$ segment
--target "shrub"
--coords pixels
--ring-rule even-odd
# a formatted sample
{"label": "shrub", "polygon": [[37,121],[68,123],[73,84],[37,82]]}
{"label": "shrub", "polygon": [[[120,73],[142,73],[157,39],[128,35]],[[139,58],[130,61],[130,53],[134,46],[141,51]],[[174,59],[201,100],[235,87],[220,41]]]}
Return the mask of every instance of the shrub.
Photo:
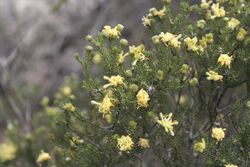
{"label": "shrub", "polygon": [[84,102],[89,99],[78,96],[56,101],[58,106],[64,112],[64,116],[57,121],[58,127],[54,133],[54,140],[60,148],[58,166],[74,167],[79,166],[144,166],[166,166],[173,167],[182,166],[189,167],[198,166],[219,167],[250,166],[250,116],[249,107],[250,85],[250,41],[249,34],[250,2],[242,0],[219,0],[215,1],[203,0],[198,3],[192,4],[187,0],[182,0],[175,10],[171,10],[171,0],[164,0],[162,9],[151,8],[146,16],[142,18],[143,24],[152,36],[151,43],[148,47],[143,44],[131,45],[126,39],[122,39],[123,26],[119,24],[113,27],[107,26],[95,37],[90,36],[85,37],[90,43],[86,48],[86,53],[83,60],[79,55],[75,57],[83,67],[84,75],[83,86],[84,92],[91,100],[92,105],[88,111],[82,109],[75,100]]}

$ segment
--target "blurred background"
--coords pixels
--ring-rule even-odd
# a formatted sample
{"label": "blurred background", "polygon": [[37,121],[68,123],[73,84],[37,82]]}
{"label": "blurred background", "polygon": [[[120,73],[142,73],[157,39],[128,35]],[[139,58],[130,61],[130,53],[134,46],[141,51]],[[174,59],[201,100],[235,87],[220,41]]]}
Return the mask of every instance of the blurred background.
{"label": "blurred background", "polygon": [[128,39],[130,43],[140,43],[145,35],[143,26],[141,23],[142,16],[146,14],[148,9],[161,1],[145,0],[55,0],[0,0],[0,95],[1,99],[0,108],[0,127],[5,129],[7,121],[15,117],[24,121],[32,116],[32,112],[36,111],[39,107],[39,102],[42,96],[46,95],[52,96],[66,75],[73,73],[81,74],[81,67],[72,56],[77,52],[83,54],[85,43],[84,37],[88,34],[94,35],[103,28],[104,25],[115,25],[119,23],[125,26],[123,37]]}

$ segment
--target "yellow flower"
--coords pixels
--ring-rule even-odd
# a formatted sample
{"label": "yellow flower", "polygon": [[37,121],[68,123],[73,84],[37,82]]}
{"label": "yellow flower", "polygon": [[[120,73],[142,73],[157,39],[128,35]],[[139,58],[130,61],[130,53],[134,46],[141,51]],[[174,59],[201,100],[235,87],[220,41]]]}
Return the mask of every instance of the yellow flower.
{"label": "yellow flower", "polygon": [[149,141],[149,140],[144,138],[140,138],[138,144],[139,146],[145,149],[148,148],[150,148]]}
{"label": "yellow flower", "polygon": [[240,27],[239,33],[238,31],[236,39],[240,41],[244,40],[246,35],[247,35],[247,33],[245,29],[241,28]]}
{"label": "yellow flower", "polygon": [[201,141],[194,144],[194,149],[196,152],[200,152],[201,153],[205,150],[206,146],[206,143],[204,138],[202,138]]}
{"label": "yellow flower", "polygon": [[230,21],[229,20],[227,25],[229,29],[234,30],[236,26],[237,27],[240,23],[240,21],[239,20],[235,18],[231,18]]}
{"label": "yellow flower", "polygon": [[103,77],[104,79],[109,81],[109,83],[104,85],[103,88],[108,88],[106,87],[112,86],[117,87],[118,85],[122,85],[123,83],[124,78],[118,75],[117,76],[113,76],[109,77],[105,76]]}
{"label": "yellow flower", "polygon": [[147,108],[148,106],[148,102],[150,99],[148,94],[145,90],[141,89],[138,93],[136,97],[137,97],[137,102],[140,108],[141,107]]}
{"label": "yellow flower", "polygon": [[152,20],[148,17],[143,16],[142,21],[142,22],[144,26],[144,27],[148,27],[151,26],[152,22]]}
{"label": "yellow flower", "polygon": [[118,64],[122,64],[124,61],[124,60],[128,55],[128,53],[123,54],[125,53],[123,52],[122,50],[118,56]]}
{"label": "yellow flower", "polygon": [[36,163],[37,161],[37,164],[41,165],[41,164],[50,160],[51,158],[51,156],[47,153],[43,151],[42,150],[38,157]]}
{"label": "yellow flower", "polygon": [[203,9],[208,9],[210,6],[212,2],[211,0],[201,0],[200,8],[201,7]]}
{"label": "yellow flower", "polygon": [[201,46],[204,48],[208,47],[207,46],[207,41],[205,37],[202,37],[201,40],[199,40],[200,47]]}
{"label": "yellow flower", "polygon": [[54,116],[59,112],[57,107],[46,107],[46,109],[45,110],[47,115],[50,116]]}
{"label": "yellow flower", "polygon": [[226,12],[225,13],[224,7],[220,7],[220,4],[218,3],[214,4],[213,4],[211,8],[214,15],[213,17],[215,18],[216,17],[224,17]]}
{"label": "yellow flower", "polygon": [[223,76],[218,74],[217,72],[211,70],[207,72],[206,71],[207,79],[210,80],[219,81],[223,80]]}
{"label": "yellow flower", "polygon": [[166,14],[166,8],[164,7],[160,10],[155,9],[157,8],[151,8],[150,11],[151,15],[152,13],[152,16],[156,16],[160,18],[161,20]]}
{"label": "yellow flower", "polygon": [[226,164],[228,165],[225,165],[225,167],[239,167],[236,165],[230,164]]}
{"label": "yellow flower", "polygon": [[224,131],[227,129],[217,128],[213,128],[212,131],[212,137],[218,141],[222,141],[224,139],[225,135]]}
{"label": "yellow flower", "polygon": [[197,51],[199,50],[199,47],[197,45],[197,40],[198,42],[197,37],[192,38],[188,37],[189,38],[185,38],[184,41],[188,48],[188,50]]}
{"label": "yellow flower", "polygon": [[175,35],[168,32],[166,33],[161,32],[161,34],[159,36],[160,40],[167,46],[168,46],[178,49],[180,48],[181,42],[179,40],[181,37],[181,35]]}
{"label": "yellow flower", "polygon": [[9,161],[15,158],[16,157],[17,147],[11,142],[8,142],[0,144],[0,162],[4,162]]}
{"label": "yellow flower", "polygon": [[102,32],[103,33],[105,37],[112,39],[118,39],[121,34],[121,32],[124,27],[122,25],[118,24],[118,25],[113,28],[112,28],[109,26],[104,26],[104,30],[103,28]]}
{"label": "yellow flower", "polygon": [[214,37],[212,33],[209,33],[205,35],[205,40],[206,38],[207,43],[212,43],[214,38]]}
{"label": "yellow flower", "polygon": [[43,97],[40,103],[43,107],[47,107],[50,101],[50,99],[46,96],[44,97]]}
{"label": "yellow flower", "polygon": [[222,65],[220,66],[226,65],[224,66],[228,66],[229,70],[231,67],[231,63],[233,58],[231,58],[233,57],[228,55],[228,54],[221,54],[219,58],[218,57],[218,62]]}
{"label": "yellow flower", "polygon": [[136,65],[137,61],[140,60],[144,60],[145,58],[144,52],[145,50],[145,46],[142,44],[136,47],[133,45],[134,46],[129,46],[129,53],[132,54],[135,60],[134,61],[132,64],[132,65]]}
{"label": "yellow flower", "polygon": [[101,103],[99,103],[95,101],[91,101],[91,104],[97,105],[99,108],[99,112],[105,115],[107,114],[111,114],[110,109],[111,111],[111,107],[115,106],[114,105],[112,102],[112,100],[114,99],[110,98],[107,94],[103,99]]}
{"label": "yellow flower", "polygon": [[62,94],[66,97],[70,95],[71,95],[72,91],[70,87],[68,86],[64,86],[61,90]]}
{"label": "yellow flower", "polygon": [[74,112],[75,110],[75,108],[72,103],[68,102],[70,103],[67,103],[63,105],[63,109],[69,112]]}
{"label": "yellow flower", "polygon": [[132,150],[133,146],[134,146],[134,142],[133,142],[131,137],[129,136],[124,136],[124,135],[117,139],[118,141],[117,146],[120,151],[128,151]]}
{"label": "yellow flower", "polygon": [[177,125],[178,123],[178,121],[174,120],[173,122],[172,117],[173,114],[171,113],[167,115],[163,115],[162,113],[158,114],[160,115],[160,120],[157,120],[157,123],[164,127],[166,132],[172,134],[170,135],[174,136],[173,127],[173,125]]}

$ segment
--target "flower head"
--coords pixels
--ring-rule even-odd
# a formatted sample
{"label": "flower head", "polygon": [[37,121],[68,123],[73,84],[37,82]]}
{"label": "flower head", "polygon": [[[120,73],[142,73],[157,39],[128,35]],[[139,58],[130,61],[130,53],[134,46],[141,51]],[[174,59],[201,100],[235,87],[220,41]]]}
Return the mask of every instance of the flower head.
{"label": "flower head", "polygon": [[160,113],[160,118],[161,119],[157,120],[157,123],[164,127],[166,132],[172,134],[170,135],[174,136],[173,127],[173,125],[177,125],[178,123],[178,121],[174,120],[172,120],[172,116],[173,114],[171,113],[167,115],[162,115],[164,114]]}
{"label": "flower head", "polygon": [[178,49],[180,48],[181,42],[179,40],[181,37],[181,35],[175,35],[168,32],[166,33],[161,32],[161,34],[159,36],[160,41],[161,41],[167,46],[168,46]]}
{"label": "flower head", "polygon": [[63,105],[63,109],[69,112],[74,112],[75,110],[75,108],[72,103],[68,102],[70,103],[67,103]]}
{"label": "flower head", "polygon": [[223,76],[218,74],[217,72],[211,70],[207,72],[206,71],[207,78],[208,80],[219,81],[223,80]]}
{"label": "flower head", "polygon": [[234,30],[236,26],[237,27],[240,23],[240,21],[239,20],[235,18],[231,18],[230,21],[229,20],[227,25],[229,29]]}
{"label": "flower head", "polygon": [[133,55],[134,59],[134,62],[131,64],[136,65],[137,61],[140,60],[144,60],[145,58],[144,52],[145,50],[145,46],[142,44],[136,47],[133,45],[134,46],[129,46],[129,53]]}
{"label": "flower head", "polygon": [[225,132],[223,132],[227,129],[217,128],[216,127],[212,129],[212,137],[218,141],[222,141],[225,137]]}
{"label": "flower head", "polygon": [[122,64],[124,61],[124,60],[128,55],[128,53],[125,53],[124,55],[124,50],[123,52],[122,50],[118,56],[118,64]]}
{"label": "flower head", "polygon": [[226,13],[224,9],[224,7],[220,7],[220,4],[218,3],[214,4],[211,6],[212,11],[214,15],[214,17],[224,17]]}
{"label": "flower head", "polygon": [[221,54],[219,58],[218,57],[218,62],[222,65],[220,66],[225,66],[223,65],[228,66],[229,69],[231,67],[231,63],[233,59],[232,57],[227,54]]}
{"label": "flower head", "polygon": [[117,146],[120,151],[128,151],[132,150],[132,149],[134,145],[134,141],[133,143],[132,138],[128,135],[129,136],[124,136],[125,135],[121,136],[121,137],[117,139]]}
{"label": "flower head", "polygon": [[40,165],[43,164],[45,162],[49,161],[51,158],[51,156],[49,155],[50,154],[43,151],[42,150],[38,157],[36,162],[38,162],[36,163]]}
{"label": "flower head", "polygon": [[0,144],[0,162],[4,162],[9,161],[15,158],[16,157],[17,147],[11,142],[8,142]]}
{"label": "flower head", "polygon": [[95,101],[91,101],[91,103],[98,106],[99,108],[99,112],[103,114],[103,115],[110,114],[111,114],[111,107],[115,106],[114,105],[112,101],[113,99],[108,96],[110,95],[106,95],[103,99],[101,103],[99,103]]}
{"label": "flower head", "polygon": [[148,27],[151,26],[152,22],[152,21],[147,15],[146,17],[144,16],[143,15],[142,22],[144,26],[144,27]]}
{"label": "flower head", "polygon": [[194,149],[196,152],[200,152],[201,153],[205,150],[206,146],[206,143],[204,138],[202,138],[200,142],[196,142],[194,145]]}
{"label": "flower head", "polygon": [[160,10],[155,9],[157,8],[152,8],[151,7],[150,12],[152,15],[153,16],[159,17],[161,20],[166,14],[166,8],[164,7]]}
{"label": "flower head", "polygon": [[137,102],[139,106],[140,107],[147,108],[148,106],[148,102],[150,99],[148,93],[143,89],[141,89],[137,94],[136,98],[137,96]]}
{"label": "flower head", "polygon": [[65,86],[61,88],[61,93],[62,91],[63,96],[67,97],[67,96],[71,95],[72,91],[70,87],[69,86]]}
{"label": "flower head", "polygon": [[124,78],[118,75],[117,76],[113,76],[109,77],[105,76],[103,77],[104,79],[109,81],[109,83],[104,85],[103,88],[108,88],[106,87],[112,86],[117,87],[118,85],[122,85],[123,83]]}
{"label": "flower head", "polygon": [[241,28],[240,28],[238,33],[237,34],[236,38],[239,42],[240,41],[244,40],[246,35],[247,35],[247,31],[245,29]]}
{"label": "flower head", "polygon": [[139,146],[145,149],[150,147],[149,142],[149,140],[144,138],[140,138],[138,144]]}
{"label": "flower head", "polygon": [[104,26],[104,30],[103,28],[102,32],[103,33],[105,37],[112,39],[118,39],[121,34],[121,32],[124,27],[122,25],[118,24],[118,25],[113,28],[112,28],[109,26]]}
{"label": "flower head", "polygon": [[203,9],[208,9],[212,3],[212,1],[210,0],[201,0],[200,8],[201,7]]}
{"label": "flower head", "polygon": [[185,38],[184,41],[188,48],[188,50],[197,51],[199,50],[199,47],[197,45],[197,40],[198,42],[197,37],[192,38],[188,37],[189,38]]}

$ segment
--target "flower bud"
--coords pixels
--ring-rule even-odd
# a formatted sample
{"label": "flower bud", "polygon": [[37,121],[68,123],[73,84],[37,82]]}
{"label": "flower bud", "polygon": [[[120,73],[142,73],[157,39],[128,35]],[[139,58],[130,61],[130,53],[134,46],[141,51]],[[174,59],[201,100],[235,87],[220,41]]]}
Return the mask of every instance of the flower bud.
{"label": "flower bud", "polygon": [[192,78],[189,82],[190,86],[196,86],[198,83],[198,79],[196,77]]}
{"label": "flower bud", "polygon": [[137,92],[139,88],[136,84],[131,84],[129,88],[132,92]]}
{"label": "flower bud", "polygon": [[191,69],[190,68],[187,64],[183,64],[181,68],[181,73],[186,75],[187,74],[189,73]]}
{"label": "flower bud", "polygon": [[127,77],[132,77],[132,71],[130,70],[126,70],[125,73]]}
{"label": "flower bud", "polygon": [[96,63],[96,65],[101,63],[102,62],[102,58],[100,54],[96,53],[93,57],[93,59],[92,60],[95,65]]}
{"label": "flower bud", "polygon": [[179,101],[180,106],[186,106],[188,101],[188,96],[186,95],[181,95]]}
{"label": "flower bud", "polygon": [[121,39],[120,42],[121,45],[126,46],[128,45],[128,41],[125,39]]}
{"label": "flower bud", "polygon": [[250,99],[249,101],[247,101],[246,105],[250,110]]}
{"label": "flower bud", "polygon": [[137,123],[134,121],[130,121],[129,124],[129,129],[131,130],[135,130],[137,126]]}
{"label": "flower bud", "polygon": [[197,27],[203,29],[205,26],[206,25],[206,21],[204,20],[198,20],[197,23]]}
{"label": "flower bud", "polygon": [[86,51],[92,51],[93,49],[93,47],[89,45],[88,45],[85,47]]}
{"label": "flower bud", "polygon": [[84,38],[88,41],[91,41],[93,39],[91,35],[88,35]]}
{"label": "flower bud", "polygon": [[159,36],[156,35],[152,37],[152,40],[154,44],[156,44],[160,42]]}
{"label": "flower bud", "polygon": [[165,3],[171,3],[171,0],[162,0],[164,4]]}
{"label": "flower bud", "polygon": [[105,114],[104,116],[105,120],[109,123],[112,123],[112,115],[110,114]]}
{"label": "flower bud", "polygon": [[164,76],[164,72],[162,70],[158,70],[156,76],[158,80],[162,80]]}
{"label": "flower bud", "polygon": [[120,24],[119,23],[116,27],[118,31],[122,31],[124,28],[124,26]]}
{"label": "flower bud", "polygon": [[49,99],[46,95],[45,97],[43,97],[41,101],[41,105],[44,107],[48,106],[49,102]]}

